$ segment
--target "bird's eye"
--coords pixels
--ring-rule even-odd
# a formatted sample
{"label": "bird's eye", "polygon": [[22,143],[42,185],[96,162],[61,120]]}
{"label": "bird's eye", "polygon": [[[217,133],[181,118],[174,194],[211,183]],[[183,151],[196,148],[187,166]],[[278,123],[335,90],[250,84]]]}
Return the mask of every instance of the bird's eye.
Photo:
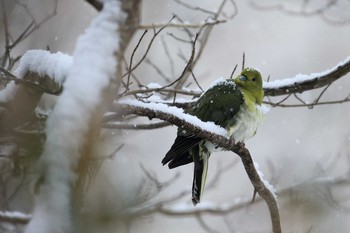
{"label": "bird's eye", "polygon": [[253,77],[252,81],[256,81],[255,77],[254,79]]}

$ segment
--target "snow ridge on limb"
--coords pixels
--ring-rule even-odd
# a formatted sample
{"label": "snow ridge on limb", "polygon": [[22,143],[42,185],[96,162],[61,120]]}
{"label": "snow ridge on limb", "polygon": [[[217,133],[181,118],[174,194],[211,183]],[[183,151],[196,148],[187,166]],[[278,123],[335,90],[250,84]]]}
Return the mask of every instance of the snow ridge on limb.
{"label": "snow ridge on limb", "polygon": [[169,106],[165,104],[161,103],[147,103],[132,99],[126,99],[118,101],[118,104],[124,104],[126,105],[139,107],[147,109],[152,109],[152,110],[173,115],[197,127],[224,137],[228,137],[226,129],[223,128],[217,125],[212,122],[204,122],[195,116],[184,113],[182,109],[175,107]]}
{"label": "snow ridge on limb", "polygon": [[72,188],[77,178],[76,169],[83,152],[89,143],[93,133],[93,126],[97,132],[96,124],[92,124],[93,118],[103,114],[97,111],[102,111],[101,106],[105,106],[104,92],[112,85],[115,78],[117,63],[115,52],[119,50],[119,24],[125,18],[117,1],[105,2],[105,6],[99,15],[92,21],[90,26],[78,40],[73,56],[74,60],[67,77],[62,94],[59,98],[52,114],[47,121],[47,139],[41,159],[40,167],[44,169],[43,178],[33,215],[33,219],[28,225],[25,233],[64,233],[73,232],[74,227],[71,220]]}
{"label": "snow ridge on limb", "polygon": [[350,72],[350,56],[333,67],[324,71],[316,73],[313,73],[309,75],[303,74],[299,74],[291,78],[289,78],[267,82],[264,82],[263,85],[265,96],[274,96],[290,94],[297,93],[322,87],[327,85],[342,77]]}

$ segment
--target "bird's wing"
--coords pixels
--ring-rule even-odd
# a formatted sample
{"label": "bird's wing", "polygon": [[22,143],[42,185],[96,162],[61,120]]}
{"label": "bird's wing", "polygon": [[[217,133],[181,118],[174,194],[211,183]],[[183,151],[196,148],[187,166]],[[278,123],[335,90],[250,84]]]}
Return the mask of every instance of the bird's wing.
{"label": "bird's wing", "polygon": [[[229,80],[218,84],[206,91],[198,100],[192,108],[186,111],[187,114],[193,115],[206,122],[210,121],[222,127],[226,127],[235,124],[235,120],[234,117],[237,113],[243,101],[243,97],[240,91],[236,87],[233,81]],[[199,144],[203,139],[180,128],[178,130],[178,135],[174,143],[163,159],[161,164],[166,165],[169,161],[169,168],[173,168],[179,166],[184,165],[193,161],[193,159],[189,152],[193,148]]]}
{"label": "bird's wing", "polygon": [[234,118],[243,102],[243,96],[240,90],[236,86],[233,81],[228,81],[219,83],[208,90],[201,96],[192,108],[186,111],[189,114],[196,116],[201,120],[206,122],[209,121],[213,122],[218,125],[225,128],[229,125],[235,125]]}

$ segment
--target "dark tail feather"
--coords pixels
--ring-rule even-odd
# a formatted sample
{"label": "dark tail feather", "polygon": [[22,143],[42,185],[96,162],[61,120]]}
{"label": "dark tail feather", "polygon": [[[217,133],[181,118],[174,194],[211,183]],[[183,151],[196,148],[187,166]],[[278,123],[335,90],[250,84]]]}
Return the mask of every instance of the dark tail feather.
{"label": "dark tail feather", "polygon": [[203,153],[201,158],[195,156],[194,161],[194,173],[192,191],[192,202],[194,206],[198,203],[199,203],[203,192],[206,180],[207,175],[208,165],[209,153]]}
{"label": "dark tail feather", "polygon": [[[167,153],[163,159],[162,162],[163,166],[164,165],[173,160],[179,161],[183,160],[187,162],[186,164],[190,162],[192,162],[187,159],[189,153],[188,150],[189,150],[200,142],[202,139],[197,137],[193,137],[177,136],[174,143],[171,148]],[[178,165],[179,166],[183,164]]]}

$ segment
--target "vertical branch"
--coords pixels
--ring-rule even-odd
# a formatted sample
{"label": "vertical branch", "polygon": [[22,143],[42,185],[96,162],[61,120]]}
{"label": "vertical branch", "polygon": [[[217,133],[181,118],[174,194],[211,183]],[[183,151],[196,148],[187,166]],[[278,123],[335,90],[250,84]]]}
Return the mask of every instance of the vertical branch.
{"label": "vertical branch", "polygon": [[103,93],[103,99],[104,101],[102,109],[98,106],[100,112],[93,116],[93,120],[91,120],[91,130],[88,136],[89,140],[86,144],[85,148],[82,154],[85,158],[80,159],[78,167],[79,179],[74,191],[74,196],[73,198],[75,202],[74,215],[79,221],[80,215],[80,211],[84,204],[83,199],[86,186],[89,180],[88,173],[91,163],[93,155],[92,152],[92,145],[94,144],[96,137],[99,133],[101,126],[100,124],[102,115],[115,99],[118,99],[116,94],[122,83],[122,66],[124,55],[124,53],[138,26],[140,18],[140,0],[121,0],[120,3],[121,11],[125,14],[126,18],[123,20],[118,21],[118,26],[119,38],[115,38],[119,44],[118,49],[115,53],[116,65],[116,72],[111,84]]}
{"label": "vertical branch", "polygon": [[4,28],[5,40],[5,51],[2,57],[1,56],[0,65],[1,67],[5,67],[8,59],[10,58],[9,38],[8,25],[7,17],[4,0],[1,0],[1,4],[3,19]]}
{"label": "vertical branch", "polygon": [[120,76],[116,76],[120,54],[125,49],[126,43],[122,41],[122,25],[125,25],[125,19],[121,4],[114,1],[108,1],[103,9],[91,23],[89,29],[79,39],[75,48],[73,64],[69,71],[63,92],[58,100],[53,113],[49,117],[46,128],[47,138],[40,160],[42,169],[40,190],[35,207],[32,220],[26,229],[26,233],[45,233],[49,232],[56,233],[81,232],[81,211],[83,204],[83,191],[87,173],[87,169],[93,155],[96,139],[100,132],[102,117],[115,98],[115,90],[118,86]]}

